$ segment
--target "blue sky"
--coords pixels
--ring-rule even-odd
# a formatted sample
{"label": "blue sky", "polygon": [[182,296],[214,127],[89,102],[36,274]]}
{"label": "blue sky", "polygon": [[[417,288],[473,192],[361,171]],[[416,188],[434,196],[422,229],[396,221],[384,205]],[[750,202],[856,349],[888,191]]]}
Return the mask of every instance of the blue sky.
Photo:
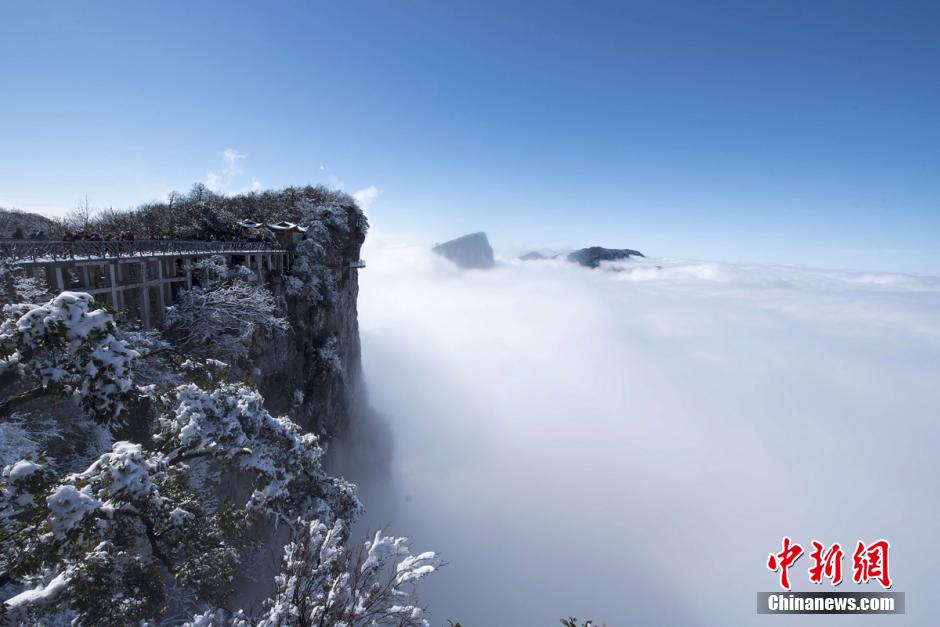
{"label": "blue sky", "polygon": [[636,248],[653,255],[940,273],[940,4],[911,2],[483,2],[297,2],[6,2],[0,9],[0,205],[54,213],[73,208],[86,193],[93,205],[128,207],[207,180],[223,191],[321,182],[355,192],[372,186],[379,191],[369,209],[377,229],[438,241],[472,230],[486,230],[497,248],[601,244]]}

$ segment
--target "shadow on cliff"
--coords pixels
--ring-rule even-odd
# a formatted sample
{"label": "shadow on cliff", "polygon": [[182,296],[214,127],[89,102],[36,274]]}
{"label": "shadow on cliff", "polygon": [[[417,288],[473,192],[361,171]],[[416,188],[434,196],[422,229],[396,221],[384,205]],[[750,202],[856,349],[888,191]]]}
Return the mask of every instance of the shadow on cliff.
{"label": "shadow on cliff", "polygon": [[[352,537],[357,540],[363,533],[391,524],[401,501],[400,482],[396,480],[392,470],[395,450],[394,436],[387,418],[369,404],[367,390],[364,382],[360,381],[354,394],[354,400],[348,427],[329,442],[325,465],[329,473],[341,477],[356,484],[359,496],[365,508],[365,513],[354,527]],[[377,520],[370,516],[370,512],[381,512],[387,519]]]}

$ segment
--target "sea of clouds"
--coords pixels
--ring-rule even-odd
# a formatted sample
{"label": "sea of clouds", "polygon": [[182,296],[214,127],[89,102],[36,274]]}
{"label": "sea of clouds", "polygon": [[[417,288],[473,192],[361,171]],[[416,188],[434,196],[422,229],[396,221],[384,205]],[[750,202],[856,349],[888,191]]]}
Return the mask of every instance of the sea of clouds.
{"label": "sea of clouds", "polygon": [[[465,625],[552,625],[565,615],[617,625],[673,625],[830,624],[833,618],[756,616],[756,592],[776,590],[778,577],[764,565],[785,534],[809,548],[812,538],[849,547],[842,591],[868,590],[851,582],[851,551],[857,540],[890,539],[894,590],[907,592],[908,613],[890,624],[935,625],[939,545],[935,531],[940,504],[940,277],[649,259],[593,271],[560,261],[504,261],[490,271],[463,271],[421,247],[379,240],[367,244],[359,301],[364,370],[372,404],[386,417],[394,440],[391,476],[361,484],[369,524],[412,536],[416,549],[437,549],[451,563],[422,587],[435,626],[459,619]],[[809,551],[791,571],[795,589],[808,589]]]}

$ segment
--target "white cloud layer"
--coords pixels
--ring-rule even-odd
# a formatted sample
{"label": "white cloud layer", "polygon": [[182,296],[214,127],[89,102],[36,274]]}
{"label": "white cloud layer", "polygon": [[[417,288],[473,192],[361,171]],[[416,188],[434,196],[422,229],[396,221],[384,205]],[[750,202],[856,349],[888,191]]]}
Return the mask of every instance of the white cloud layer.
{"label": "white cloud layer", "polygon": [[374,185],[370,185],[353,193],[353,197],[359,205],[362,210],[368,215],[371,204],[373,202],[379,197],[379,190]]}
{"label": "white cloud layer", "polygon": [[[929,604],[940,582],[936,569],[940,421],[940,278],[660,260],[625,265],[623,272],[590,271],[561,262],[505,263],[491,271],[461,271],[423,249],[372,242],[367,245],[368,269],[361,273],[360,311],[364,366],[373,405],[387,416],[395,436],[394,474],[389,483],[362,486],[372,526],[387,523],[412,535],[416,547],[442,551],[451,564],[423,590],[436,625],[450,618],[471,625],[549,625],[568,615],[618,625],[754,625],[756,592],[776,589],[775,576],[764,564],[786,534],[803,543],[890,539],[894,590],[907,592],[910,611],[897,622],[924,626],[933,620]],[[791,571],[796,589],[808,589],[808,554]],[[829,624],[811,616],[788,618],[786,624]],[[851,580],[851,550],[843,566]],[[848,580],[840,589],[863,590]]]}

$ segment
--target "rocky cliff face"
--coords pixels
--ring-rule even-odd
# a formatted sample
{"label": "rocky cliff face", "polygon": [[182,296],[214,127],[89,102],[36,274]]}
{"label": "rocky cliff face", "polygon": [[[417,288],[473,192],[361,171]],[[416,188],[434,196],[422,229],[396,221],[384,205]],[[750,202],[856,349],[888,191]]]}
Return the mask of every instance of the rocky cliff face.
{"label": "rocky cliff face", "polygon": [[335,209],[321,223],[312,225],[305,240],[293,251],[290,271],[286,276],[275,277],[272,288],[282,305],[291,328],[287,333],[256,341],[251,357],[268,410],[276,414],[288,414],[305,429],[332,438],[348,426],[361,387],[361,361],[357,306],[359,269],[355,268],[365,236],[365,223],[358,208]]}
{"label": "rocky cliff face", "polygon": [[[100,424],[81,418],[81,407],[69,393],[63,399],[44,397],[20,404],[17,415],[0,422],[0,468],[27,455],[54,455],[53,464],[64,473],[80,472],[111,449],[115,439],[121,442],[122,473],[160,472],[139,484],[150,486],[165,479],[166,459],[186,447],[176,432],[165,431],[184,406],[193,412],[186,428],[195,433],[213,433],[211,446],[176,467],[188,477],[161,492],[168,499],[187,493],[184,514],[198,521],[178,539],[174,534],[172,552],[191,543],[200,561],[227,555],[190,579],[185,570],[167,565],[166,577],[187,587],[213,579],[225,565],[224,591],[211,593],[214,604],[227,597],[234,607],[257,610],[272,590],[289,527],[263,515],[240,518],[255,491],[294,489],[283,487],[299,478],[300,491],[285,498],[291,508],[279,520],[326,515],[355,520],[354,487],[320,472],[319,462],[311,462],[309,442],[296,433],[293,426],[267,414],[286,415],[301,427],[335,443],[338,435],[360,434],[377,438],[362,391],[357,303],[359,254],[368,224],[351,198],[314,189],[269,194],[272,204],[268,215],[306,226],[305,238],[290,251],[289,271],[263,278],[277,301],[276,324],[258,324],[247,352],[225,357],[230,367],[203,358],[222,356],[218,337],[193,360],[156,332],[141,333],[130,323],[120,336],[143,354],[135,365],[132,384],[148,395],[135,396],[124,420]],[[114,599],[110,586],[129,599],[126,571],[115,567],[116,576],[97,576],[91,588],[67,591],[74,595],[101,594],[100,598]],[[160,541],[153,536],[126,551],[127,530],[144,528],[134,522],[128,527],[96,527],[96,533],[110,534],[108,543],[94,541],[90,546],[119,546],[114,556],[134,556],[139,546]],[[190,610],[189,596],[167,601],[160,586],[136,586],[133,593],[159,598],[159,611],[171,617]],[[0,578],[0,602],[20,594],[29,582]],[[231,455],[205,454],[231,431],[240,449]],[[86,563],[83,541],[69,555],[49,553],[49,561]],[[189,523],[182,515],[178,521],[160,521],[159,528],[164,531]],[[256,458],[257,466],[228,463],[246,453]],[[0,388],[0,401],[6,402],[19,388]],[[192,538],[219,530],[210,544]],[[249,453],[238,434],[252,439]],[[220,507],[236,502],[231,516]],[[264,401],[243,379],[252,379]],[[125,625],[138,622],[136,613],[133,620],[113,619]],[[203,436],[191,436],[197,449]],[[239,279],[249,282],[258,278],[245,268],[250,278]],[[9,541],[0,553],[11,555]],[[244,526],[233,526],[232,520],[244,521]],[[284,331],[281,316],[290,323]],[[45,493],[37,502],[48,503]],[[237,567],[229,560],[237,554]]]}
{"label": "rocky cliff face", "polygon": [[571,253],[567,257],[568,262],[577,263],[588,268],[598,268],[601,262],[628,259],[633,256],[640,257],[645,257],[642,253],[638,251],[629,249],[610,249],[597,246],[577,250]]}

